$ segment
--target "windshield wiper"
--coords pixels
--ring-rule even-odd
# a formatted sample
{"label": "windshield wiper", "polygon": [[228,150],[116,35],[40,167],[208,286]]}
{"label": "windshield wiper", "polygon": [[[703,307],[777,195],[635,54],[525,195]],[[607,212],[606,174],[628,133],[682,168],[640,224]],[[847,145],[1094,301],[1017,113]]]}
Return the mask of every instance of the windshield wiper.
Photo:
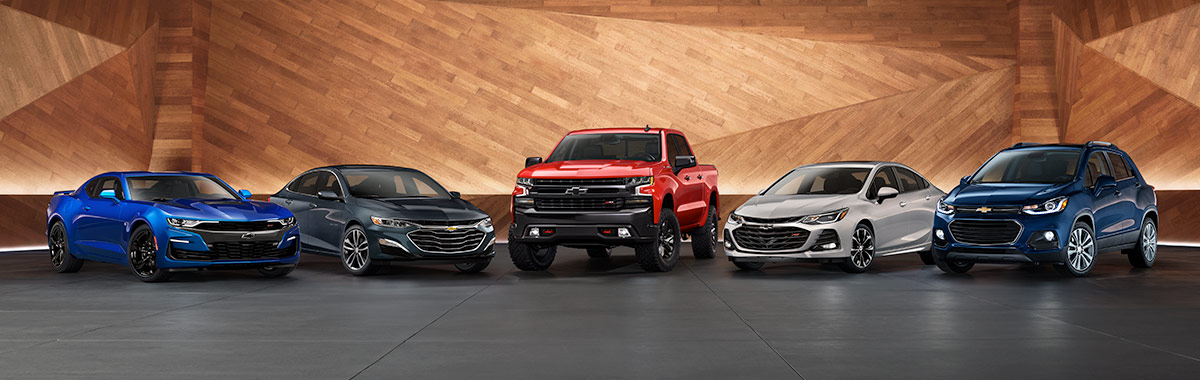
{"label": "windshield wiper", "polygon": [[158,197],[150,199],[150,200],[156,202],[169,202],[173,200],[172,198]]}

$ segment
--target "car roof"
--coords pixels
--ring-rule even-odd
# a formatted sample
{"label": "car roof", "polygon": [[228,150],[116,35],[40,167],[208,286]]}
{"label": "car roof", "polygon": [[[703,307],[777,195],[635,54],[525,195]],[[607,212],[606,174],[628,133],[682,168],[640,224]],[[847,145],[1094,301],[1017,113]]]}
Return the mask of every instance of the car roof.
{"label": "car roof", "polygon": [[909,166],[900,163],[888,161],[833,161],[831,162],[826,162],[803,165],[796,168],[809,167],[840,167],[863,168],[872,168],[884,165],[893,165],[905,167]]}
{"label": "car roof", "polygon": [[114,172],[106,172],[98,175],[95,177],[108,176],[123,176],[127,177],[132,176],[200,176],[217,177],[211,173],[178,171],[116,171]]}
{"label": "car roof", "polygon": [[578,130],[570,132],[567,135],[587,134],[610,133],[657,133],[662,132],[684,134],[681,131],[667,128],[650,128],[647,131],[646,127],[613,127],[611,128],[602,128]]}
{"label": "car roof", "polygon": [[387,165],[369,164],[343,164],[341,165],[336,165],[324,166],[311,169],[304,172],[309,172],[314,170],[325,169],[343,170],[346,169],[385,169],[406,171],[419,172],[419,170],[405,167]]}

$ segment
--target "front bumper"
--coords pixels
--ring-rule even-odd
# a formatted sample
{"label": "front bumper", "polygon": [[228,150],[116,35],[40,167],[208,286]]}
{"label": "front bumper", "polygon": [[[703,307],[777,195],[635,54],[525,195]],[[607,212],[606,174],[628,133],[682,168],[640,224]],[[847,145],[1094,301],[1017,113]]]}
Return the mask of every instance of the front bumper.
{"label": "front bumper", "polygon": [[[421,228],[411,228],[399,229],[372,225],[365,228],[370,247],[370,256],[373,260],[439,263],[464,263],[490,260],[495,254],[494,246],[496,238],[494,232],[480,229],[472,225],[454,226],[456,231],[466,231],[470,230],[470,241],[466,248],[442,251],[416,243],[410,235]],[[475,244],[474,236],[482,236]],[[447,226],[438,226],[444,231]],[[426,228],[436,228],[431,226]]]}
{"label": "front bumper", "polygon": [[272,231],[234,232],[215,232],[190,229],[168,228],[164,237],[157,237],[160,249],[157,266],[166,269],[202,268],[217,269],[245,269],[265,267],[294,265],[298,263],[300,250],[299,229],[296,225],[279,230]]}
{"label": "front bumper", "polygon": [[[844,221],[823,225],[810,225],[799,223],[771,224],[772,228],[798,228],[808,231],[809,235],[798,248],[788,249],[753,249],[737,239],[739,229],[748,229],[763,228],[764,224],[748,223],[739,224],[727,221],[723,235],[724,241],[724,251],[728,259],[733,262],[840,262],[851,255],[851,244],[850,240],[855,224]],[[831,243],[835,243],[836,247],[830,248],[826,247]]]}
{"label": "front bumper", "polygon": [[[520,243],[540,244],[604,245],[609,246],[651,243],[657,240],[659,228],[654,222],[654,215],[650,207],[634,209],[607,211],[539,211],[532,209],[516,209],[510,234],[512,239]],[[630,237],[620,237],[616,232],[621,228],[626,228]],[[538,237],[529,236],[531,228],[540,228]],[[542,233],[549,230],[553,233]]]}
{"label": "front bumper", "polygon": [[[980,216],[960,217],[936,213],[933,234],[934,254],[944,260],[981,263],[1060,263],[1066,261],[1065,239],[1073,221],[1061,214],[1035,216],[1025,215],[1000,215],[984,217]],[[997,244],[981,244],[959,241],[948,226],[955,220],[977,221],[984,220],[988,221],[1011,220],[1020,224],[1020,231],[1012,242]],[[1051,242],[1044,239],[1044,232],[1054,232],[1055,240]],[[944,238],[937,238],[938,229],[942,231]]]}

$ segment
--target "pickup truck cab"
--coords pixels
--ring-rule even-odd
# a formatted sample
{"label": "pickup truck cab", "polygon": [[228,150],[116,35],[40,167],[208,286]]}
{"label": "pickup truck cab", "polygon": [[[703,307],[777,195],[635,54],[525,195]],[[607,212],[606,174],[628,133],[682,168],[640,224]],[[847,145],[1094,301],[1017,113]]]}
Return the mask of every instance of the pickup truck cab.
{"label": "pickup truck cab", "polygon": [[639,265],[648,272],[671,271],[677,262],[682,238],[691,236],[693,253],[698,258],[713,258],[717,244],[718,203],[717,170],[713,165],[698,165],[686,138],[680,131],[645,127],[584,130],[572,132],[565,136],[547,158],[534,157],[526,159],[526,168],[519,173],[512,197],[512,223],[510,227],[508,249],[515,266],[526,271],[545,271],[554,260],[559,245],[586,249],[590,257],[608,257],[615,246],[630,246],[634,248]]}

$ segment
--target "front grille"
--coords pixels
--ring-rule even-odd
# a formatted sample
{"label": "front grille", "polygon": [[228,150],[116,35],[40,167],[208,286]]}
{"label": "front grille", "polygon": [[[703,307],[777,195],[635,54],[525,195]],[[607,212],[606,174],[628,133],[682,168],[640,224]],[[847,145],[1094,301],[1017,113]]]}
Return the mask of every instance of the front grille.
{"label": "front grille", "polygon": [[481,245],[486,233],[476,228],[462,228],[451,231],[444,229],[422,228],[408,233],[409,238],[420,250],[431,253],[465,253],[475,249]]}
{"label": "front grille", "polygon": [[572,198],[539,198],[535,199],[535,208],[543,210],[614,210],[624,208],[624,198],[586,198],[574,197]]}
{"label": "front grille", "polygon": [[295,254],[295,244],[283,249],[277,249],[277,241],[247,241],[245,242],[218,242],[210,244],[208,251],[196,251],[174,248],[170,250],[171,256],[177,260],[200,261],[237,261],[260,260],[279,259],[291,257]]}
{"label": "front grille", "polygon": [[626,180],[625,178],[592,178],[588,179],[533,179],[531,183],[535,186],[601,186],[624,185]]}
{"label": "front grille", "polygon": [[988,220],[966,219],[956,219],[949,224],[949,229],[954,239],[960,242],[971,244],[987,245],[1008,244],[1016,241],[1021,232],[1022,228],[1020,224],[1013,220]]}
{"label": "front grille", "polygon": [[[1018,206],[988,207],[989,206],[957,206],[955,212],[960,215],[1015,215],[1020,214],[1022,208]],[[984,208],[988,212],[983,212],[979,208]]]}
{"label": "front grille", "polygon": [[205,222],[193,227],[195,229],[209,231],[240,232],[263,231],[268,231],[281,229],[284,225],[279,221],[216,221],[214,222]]}
{"label": "front grille", "polygon": [[752,250],[769,251],[781,251],[796,250],[803,247],[810,235],[810,231],[795,227],[777,227],[763,228],[747,226],[733,230],[735,240],[739,247]]}
{"label": "front grille", "polygon": [[475,219],[477,220],[457,221],[445,221],[423,220],[409,220],[411,223],[422,226],[473,226],[478,223],[485,219]]}

